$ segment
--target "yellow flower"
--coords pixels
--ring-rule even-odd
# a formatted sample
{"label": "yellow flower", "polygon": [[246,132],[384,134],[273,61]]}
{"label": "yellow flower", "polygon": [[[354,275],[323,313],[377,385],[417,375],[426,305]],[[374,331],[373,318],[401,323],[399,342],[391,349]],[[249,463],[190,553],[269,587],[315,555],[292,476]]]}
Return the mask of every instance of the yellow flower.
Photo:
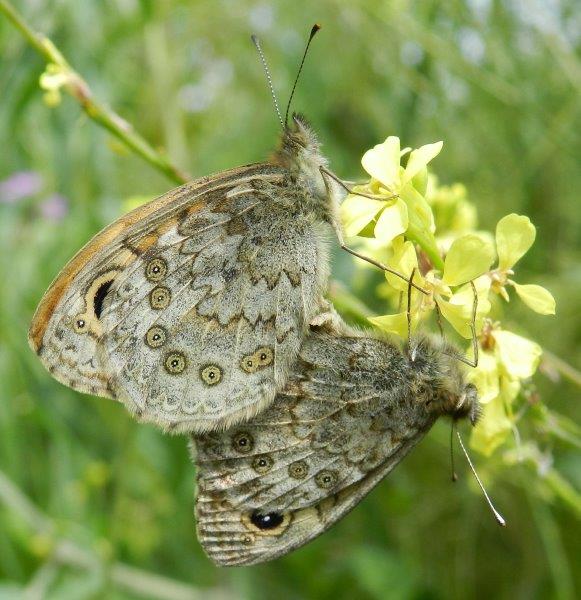
{"label": "yellow flower", "polygon": [[[389,136],[386,141],[367,151],[362,158],[362,166],[371,177],[369,183],[354,187],[354,193],[348,196],[341,206],[342,217],[346,236],[360,235],[374,220],[373,230],[374,236],[385,243],[389,243],[396,237],[406,232],[412,220],[416,228],[425,228],[432,233],[435,228],[432,212],[423,195],[426,191],[427,179],[427,165],[441,150],[443,142],[428,144],[410,152],[409,148],[401,150],[399,137]],[[401,158],[409,152],[409,158],[405,168],[401,166]]]}
{"label": "yellow flower", "polygon": [[478,422],[471,436],[471,446],[485,455],[489,455],[504,442],[514,424],[512,406],[521,389],[523,380],[529,378],[535,373],[539,363],[542,351],[539,345],[525,338],[501,329],[496,325],[488,323],[483,332],[478,366],[468,372],[468,379],[477,387],[483,411],[482,417]]}
{"label": "yellow flower", "polygon": [[[423,276],[419,273],[417,257],[414,245],[400,237],[393,240],[393,255],[388,264],[393,269],[409,278],[415,268],[414,282],[428,293],[426,295],[412,288],[410,310],[413,330],[421,319],[438,307],[442,315],[460,335],[466,338],[471,336],[470,326],[472,318],[474,299],[472,287],[468,282],[473,281],[477,293],[478,301],[476,317],[476,327],[480,324],[491,308],[488,298],[490,279],[482,275],[488,271],[494,258],[492,246],[481,238],[473,234],[468,234],[456,240],[452,245],[445,259],[443,273],[441,277],[433,269]],[[407,333],[407,311],[403,309],[401,313],[370,318],[371,322],[381,329],[404,337]],[[408,282],[387,273],[388,283],[402,293],[407,294]]]}
{"label": "yellow flower", "polygon": [[531,247],[536,237],[536,229],[528,217],[514,214],[510,214],[501,219],[497,224],[496,233],[496,242],[498,258],[498,267],[489,273],[492,281],[492,290],[504,298],[508,303],[509,297],[505,287],[509,285],[513,287],[520,298],[528,307],[540,314],[546,315],[555,314],[555,301],[551,293],[541,286],[531,284],[521,285],[509,278],[514,274],[513,267]]}
{"label": "yellow flower", "polygon": [[41,75],[39,81],[40,87],[45,90],[44,99],[45,103],[50,107],[54,107],[61,103],[61,99],[60,88],[70,83],[71,77],[69,72],[61,66],[50,62],[46,67],[45,71]]}

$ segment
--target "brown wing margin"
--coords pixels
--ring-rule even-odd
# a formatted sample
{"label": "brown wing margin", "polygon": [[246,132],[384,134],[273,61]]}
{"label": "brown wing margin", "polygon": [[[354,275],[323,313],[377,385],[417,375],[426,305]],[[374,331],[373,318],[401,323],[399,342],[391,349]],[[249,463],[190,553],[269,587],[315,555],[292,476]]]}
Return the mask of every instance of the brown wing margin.
{"label": "brown wing margin", "polygon": [[187,198],[195,192],[199,195],[206,187],[208,191],[219,185],[223,185],[242,177],[246,178],[267,172],[280,172],[281,168],[265,163],[256,163],[231,169],[214,175],[206,176],[183,185],[170,191],[146,204],[135,209],[117,220],[96,235],[72,258],[54,280],[43,296],[34,314],[29,330],[28,338],[30,347],[37,353],[41,350],[43,338],[50,319],[56,307],[73,280],[92,256],[103,247],[111,243],[124,233],[128,233],[130,229],[145,218],[156,214],[174,210],[187,202]]}

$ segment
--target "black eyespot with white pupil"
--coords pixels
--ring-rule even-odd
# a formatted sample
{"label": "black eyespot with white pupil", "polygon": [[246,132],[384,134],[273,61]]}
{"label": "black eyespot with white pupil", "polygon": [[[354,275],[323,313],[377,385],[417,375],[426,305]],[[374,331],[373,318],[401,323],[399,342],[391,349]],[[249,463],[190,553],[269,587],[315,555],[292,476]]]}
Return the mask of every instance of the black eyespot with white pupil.
{"label": "black eyespot with white pupil", "polygon": [[333,471],[325,470],[318,473],[315,478],[315,481],[318,486],[323,489],[328,489],[332,488],[336,484],[338,479],[337,474]]}
{"label": "black eyespot with white pupil", "polygon": [[273,529],[281,525],[284,521],[284,517],[281,513],[274,512],[263,514],[255,510],[251,515],[250,520],[253,525],[259,529],[264,530],[268,530]]}
{"label": "black eyespot with white pupil", "polygon": [[234,434],[232,438],[232,445],[234,450],[238,452],[243,454],[250,453],[254,447],[254,440],[250,433],[243,431]]}
{"label": "black eyespot with white pupil", "polygon": [[257,456],[252,462],[252,466],[255,471],[260,474],[267,473],[272,467],[275,461],[269,456]]}
{"label": "black eyespot with white pupil", "polygon": [[159,326],[153,326],[146,332],[145,339],[147,345],[151,348],[158,348],[164,345],[166,341],[166,333],[165,329]]}
{"label": "black eyespot with white pupil", "polygon": [[175,352],[168,355],[165,360],[164,364],[166,371],[170,374],[174,375],[179,374],[183,372],[186,366],[186,360],[183,354]]}
{"label": "black eyespot with white pupil", "polygon": [[200,376],[204,384],[211,386],[218,384],[222,378],[222,370],[216,365],[207,365],[200,370]]}
{"label": "black eyespot with white pupil", "polygon": [[148,280],[153,282],[157,282],[161,280],[166,276],[168,269],[166,261],[162,258],[156,257],[151,260],[146,266],[145,275]]}

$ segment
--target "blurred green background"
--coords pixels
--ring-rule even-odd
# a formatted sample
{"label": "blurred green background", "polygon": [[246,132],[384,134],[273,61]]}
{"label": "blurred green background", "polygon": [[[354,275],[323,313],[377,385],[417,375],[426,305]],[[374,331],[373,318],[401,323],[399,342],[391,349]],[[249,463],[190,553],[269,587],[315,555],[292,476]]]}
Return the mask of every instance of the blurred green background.
{"label": "blurred green background", "polygon": [[[459,483],[449,483],[448,424],[438,423],[414,453],[340,524],[306,547],[269,565],[218,570],[205,558],[195,538],[193,511],[194,474],[183,438],[165,437],[150,426],[136,425],[119,405],[73,392],[52,380],[26,345],[26,332],[34,309],[46,287],[71,255],[137,197],[159,195],[175,185],[89,120],[69,96],[57,108],[47,108],[37,82],[45,63],[0,15],[0,265],[3,276],[0,303],[0,597],[60,598],[428,598],[573,598],[581,594],[581,535],[578,491],[581,487],[580,438],[572,422],[579,416],[579,389],[548,367],[535,379],[543,400],[556,417],[525,432],[538,454],[534,464],[512,460],[508,450],[474,460],[509,525],[504,531],[495,524],[462,459],[458,458]],[[537,242],[519,269],[519,280],[544,284],[557,298],[557,318],[537,316],[516,303],[506,311],[505,323],[574,366],[580,364],[581,214],[581,137],[581,12],[578,0],[478,0],[265,2],[245,0],[111,0],[99,2],[21,0],[15,4],[34,28],[48,34],[96,93],[193,177],[263,159],[274,145],[278,128],[262,69],[248,35],[254,31],[261,37],[283,105],[291,85],[307,33],[314,22],[323,23],[297,91],[295,108],[306,113],[316,128],[335,171],[347,179],[362,177],[358,159],[366,149],[394,134],[413,147],[443,138],[445,148],[433,165],[442,183],[464,182],[487,230],[509,211],[528,215],[538,228]],[[361,274],[349,256],[334,253],[333,275],[379,312],[390,312],[374,294],[380,275]]]}

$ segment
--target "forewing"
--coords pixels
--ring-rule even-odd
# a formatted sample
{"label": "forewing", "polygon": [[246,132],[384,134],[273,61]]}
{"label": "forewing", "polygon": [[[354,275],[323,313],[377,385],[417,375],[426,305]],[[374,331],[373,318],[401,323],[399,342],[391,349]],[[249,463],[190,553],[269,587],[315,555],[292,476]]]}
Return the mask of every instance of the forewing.
{"label": "forewing", "polygon": [[278,395],[273,405],[250,422],[223,433],[214,433],[193,438],[198,484],[196,507],[198,537],[211,560],[222,565],[252,564],[274,559],[309,541],[324,531],[356,505],[414,446],[431,426],[435,419],[398,388],[396,393],[385,393],[384,376],[380,370],[384,360],[377,360],[383,341],[358,338],[337,338],[325,335],[311,335],[301,353],[301,361],[283,393]]}
{"label": "forewing", "polygon": [[186,185],[154,202],[155,207],[139,214],[131,214],[109,227],[75,257],[51,287],[41,303],[31,329],[31,343],[57,379],[77,389],[122,400],[140,418],[174,430],[208,430],[254,414],[270,402],[297,353],[305,322],[316,309],[316,298],[323,283],[317,265],[321,258],[317,228],[292,214],[292,207],[285,212],[273,199],[284,192],[285,170],[268,165],[255,165],[220,174],[217,178]]}

